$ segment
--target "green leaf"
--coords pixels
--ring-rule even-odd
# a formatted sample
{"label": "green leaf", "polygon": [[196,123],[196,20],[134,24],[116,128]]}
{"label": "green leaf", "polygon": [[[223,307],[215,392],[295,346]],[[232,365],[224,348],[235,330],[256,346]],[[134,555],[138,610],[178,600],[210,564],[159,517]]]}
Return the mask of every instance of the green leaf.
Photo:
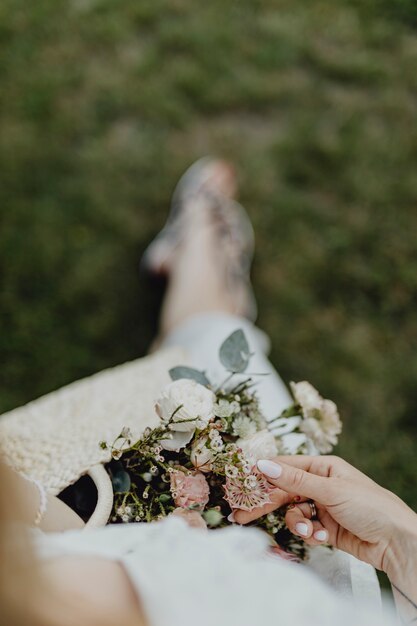
{"label": "green leaf", "polygon": [[220,361],[229,372],[236,373],[241,373],[246,370],[250,360],[250,354],[249,347],[244,331],[240,329],[235,331],[225,340],[220,348],[219,355]]}
{"label": "green leaf", "polygon": [[125,470],[120,470],[112,476],[112,480],[113,488],[115,493],[126,493],[130,491],[131,485],[131,480],[129,475]]}
{"label": "green leaf", "polygon": [[210,382],[203,372],[196,369],[185,366],[179,366],[171,369],[169,371],[170,376],[173,381],[181,379],[191,379],[195,381],[204,386],[210,385]]}

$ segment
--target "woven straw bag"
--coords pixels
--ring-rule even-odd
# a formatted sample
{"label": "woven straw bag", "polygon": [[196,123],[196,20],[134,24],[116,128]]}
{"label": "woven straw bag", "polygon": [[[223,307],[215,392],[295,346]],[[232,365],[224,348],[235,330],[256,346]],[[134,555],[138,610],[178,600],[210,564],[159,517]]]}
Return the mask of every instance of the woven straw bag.
{"label": "woven straw bag", "polygon": [[110,460],[109,451],[100,448],[100,441],[113,442],[125,426],[130,428],[134,436],[139,437],[146,426],[155,426],[159,420],[154,410],[155,401],[163,387],[170,381],[169,368],[188,362],[184,350],[179,348],[172,348],[159,351],[151,355],[101,372],[73,383],[0,416],[0,450],[5,461],[18,472],[41,483],[49,494],[56,495],[79,479],[83,474],[88,474],[95,483],[98,493],[97,506],[86,527],[104,526],[107,522],[113,505],[113,491],[110,479],[103,465]]}

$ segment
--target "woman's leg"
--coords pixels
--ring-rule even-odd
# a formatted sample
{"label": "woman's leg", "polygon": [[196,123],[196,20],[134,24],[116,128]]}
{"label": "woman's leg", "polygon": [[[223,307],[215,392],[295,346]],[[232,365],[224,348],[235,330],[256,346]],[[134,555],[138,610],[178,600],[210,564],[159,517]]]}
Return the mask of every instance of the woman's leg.
{"label": "woman's leg", "polygon": [[[222,201],[222,190],[216,187],[216,179],[211,178],[212,194],[202,193],[191,199],[187,211],[187,218],[183,223],[182,242],[171,259],[167,292],[162,308],[158,346],[182,346],[187,350],[195,366],[206,371],[212,381],[220,384],[228,375],[218,358],[218,351],[221,344],[232,332],[239,328],[244,331],[253,354],[247,374],[263,374],[256,378],[261,405],[268,420],[275,417],[292,402],[288,390],[267,358],[269,343],[267,336],[245,317],[251,297],[249,281],[242,278],[249,267],[239,273],[233,265],[239,257],[239,246],[245,233],[230,232],[226,238],[224,230],[234,224],[234,229],[239,229],[239,217],[232,219],[220,219],[216,205]],[[227,206],[227,198],[223,211],[235,211],[235,205]],[[242,229],[247,231],[246,223]]]}

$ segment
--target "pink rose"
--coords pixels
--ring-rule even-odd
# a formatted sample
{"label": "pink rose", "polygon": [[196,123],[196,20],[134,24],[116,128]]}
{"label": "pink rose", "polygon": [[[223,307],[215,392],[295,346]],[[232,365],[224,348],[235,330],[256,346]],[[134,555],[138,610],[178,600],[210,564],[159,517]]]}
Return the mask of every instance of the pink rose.
{"label": "pink rose", "polygon": [[194,472],[188,475],[182,471],[175,470],[171,474],[171,492],[177,507],[186,508],[193,506],[197,507],[202,511],[208,502],[210,493],[209,486],[203,474],[199,472]]}

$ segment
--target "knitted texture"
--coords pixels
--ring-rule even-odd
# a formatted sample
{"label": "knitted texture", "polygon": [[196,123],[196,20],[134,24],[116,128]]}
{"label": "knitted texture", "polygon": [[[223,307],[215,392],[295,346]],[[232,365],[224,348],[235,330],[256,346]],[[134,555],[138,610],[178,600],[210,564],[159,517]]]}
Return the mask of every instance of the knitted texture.
{"label": "knitted texture", "polygon": [[51,495],[56,495],[96,465],[110,460],[109,451],[100,449],[99,441],[113,442],[125,425],[138,438],[146,426],[154,427],[160,421],[154,410],[155,401],[163,387],[170,381],[168,369],[187,362],[184,350],[176,347],[159,351],[151,355],[101,372],[73,383],[0,416],[0,450],[5,461],[17,471],[40,483]]}

